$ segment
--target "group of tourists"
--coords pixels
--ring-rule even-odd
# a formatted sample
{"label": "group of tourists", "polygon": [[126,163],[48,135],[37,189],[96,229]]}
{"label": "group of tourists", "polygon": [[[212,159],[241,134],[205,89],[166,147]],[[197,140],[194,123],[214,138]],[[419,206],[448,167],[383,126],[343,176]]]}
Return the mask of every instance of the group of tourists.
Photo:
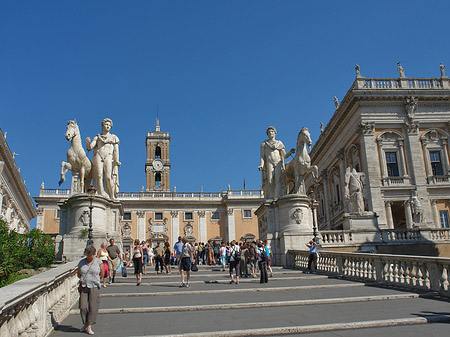
{"label": "group of tourists", "polygon": [[181,279],[181,287],[189,288],[190,272],[197,270],[197,264],[220,265],[224,271],[228,264],[231,283],[239,284],[239,277],[256,277],[259,269],[260,275],[260,283],[268,283],[268,268],[272,276],[271,262],[272,252],[267,240],[239,243],[234,240],[229,243],[216,244],[210,241],[206,245],[202,243],[191,244],[186,237],[179,236],[171,251],[170,243],[166,242],[162,245],[158,241],[153,249],[149,244],[135,239],[131,253],[129,249],[122,255],[119,248],[115,244],[114,239],[109,240],[111,244],[103,243],[98,251],[92,246],[88,246],[85,251],[86,257],[79,262],[77,275],[80,279],[79,290],[80,294],[79,307],[83,325],[80,331],[93,335],[92,324],[95,324],[99,306],[99,291],[102,286],[106,288],[106,282],[115,283],[116,272],[121,262],[124,267],[133,265],[138,287],[142,281],[142,274],[146,273],[147,265],[154,266],[157,274],[162,273],[170,274],[172,262],[177,266]]}

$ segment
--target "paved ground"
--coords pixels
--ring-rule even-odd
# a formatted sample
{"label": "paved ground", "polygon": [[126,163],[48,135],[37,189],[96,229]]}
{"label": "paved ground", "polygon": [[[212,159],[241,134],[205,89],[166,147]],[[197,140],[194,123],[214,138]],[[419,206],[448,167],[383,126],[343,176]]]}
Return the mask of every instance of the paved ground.
{"label": "paved ground", "polygon": [[[134,275],[124,278],[119,277],[115,283],[102,290],[100,311],[97,323],[93,328],[97,336],[121,337],[126,336],[240,336],[285,335],[290,332],[292,336],[396,336],[445,336],[449,334],[450,310],[449,301],[432,297],[427,294],[378,287],[374,285],[350,281],[324,275],[305,274],[300,271],[275,268],[273,278],[269,278],[269,284],[260,284],[258,279],[243,279],[239,285],[228,283],[229,275],[215,267],[200,266],[200,271],[193,274],[190,288],[180,288],[180,279],[176,272],[170,275],[145,275],[142,285],[136,286]],[[80,336],[81,321],[76,305],[52,336]],[[426,323],[434,319],[437,323]]]}

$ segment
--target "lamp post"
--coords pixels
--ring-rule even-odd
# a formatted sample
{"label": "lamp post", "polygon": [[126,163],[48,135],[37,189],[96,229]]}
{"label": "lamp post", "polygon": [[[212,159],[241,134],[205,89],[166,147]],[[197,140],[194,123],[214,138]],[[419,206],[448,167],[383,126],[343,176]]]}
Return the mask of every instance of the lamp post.
{"label": "lamp post", "polygon": [[92,221],[93,201],[95,196],[96,190],[92,185],[91,185],[88,190],[88,197],[90,202],[89,207],[89,222],[88,237],[87,246],[93,246],[94,244],[92,230],[93,232],[92,225]]}
{"label": "lamp post", "polygon": [[316,201],[314,195],[314,193],[311,189],[308,194],[309,198],[309,203],[312,211],[313,223],[313,230],[314,242],[317,244],[319,244],[318,232],[317,230],[315,213]]}

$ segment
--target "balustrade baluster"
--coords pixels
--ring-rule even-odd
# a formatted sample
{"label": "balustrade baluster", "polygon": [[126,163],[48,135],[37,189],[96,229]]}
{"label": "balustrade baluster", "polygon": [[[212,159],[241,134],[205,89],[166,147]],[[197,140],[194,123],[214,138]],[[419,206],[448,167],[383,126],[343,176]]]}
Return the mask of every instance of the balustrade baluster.
{"label": "balustrade baluster", "polygon": [[417,265],[416,276],[417,280],[416,281],[416,287],[421,288],[423,287],[423,277],[422,268],[422,264],[418,263]]}
{"label": "balustrade baluster", "polygon": [[448,292],[449,288],[448,273],[448,265],[442,265],[442,271],[440,279],[440,291],[443,292]]}

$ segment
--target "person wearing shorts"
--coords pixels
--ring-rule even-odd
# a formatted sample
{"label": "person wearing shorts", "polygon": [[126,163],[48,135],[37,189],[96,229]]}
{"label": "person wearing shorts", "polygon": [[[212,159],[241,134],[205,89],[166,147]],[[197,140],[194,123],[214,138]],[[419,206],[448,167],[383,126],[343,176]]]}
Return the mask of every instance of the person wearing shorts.
{"label": "person wearing shorts", "polygon": [[119,262],[122,261],[121,255],[122,256],[121,252],[118,246],[116,244],[115,246],[115,241],[112,237],[110,240],[110,244],[106,249],[111,260],[112,261],[108,260],[109,280],[108,284],[109,283],[114,283],[116,274],[116,271],[119,265]]}
{"label": "person wearing shorts", "polygon": [[[189,287],[190,272],[192,257],[193,250],[191,245],[188,242],[186,237],[183,237],[182,242],[183,242],[183,246],[181,254],[180,265],[181,280],[182,282],[180,286],[181,287]],[[184,274],[186,271],[186,277],[187,281],[185,284],[184,279]]]}

